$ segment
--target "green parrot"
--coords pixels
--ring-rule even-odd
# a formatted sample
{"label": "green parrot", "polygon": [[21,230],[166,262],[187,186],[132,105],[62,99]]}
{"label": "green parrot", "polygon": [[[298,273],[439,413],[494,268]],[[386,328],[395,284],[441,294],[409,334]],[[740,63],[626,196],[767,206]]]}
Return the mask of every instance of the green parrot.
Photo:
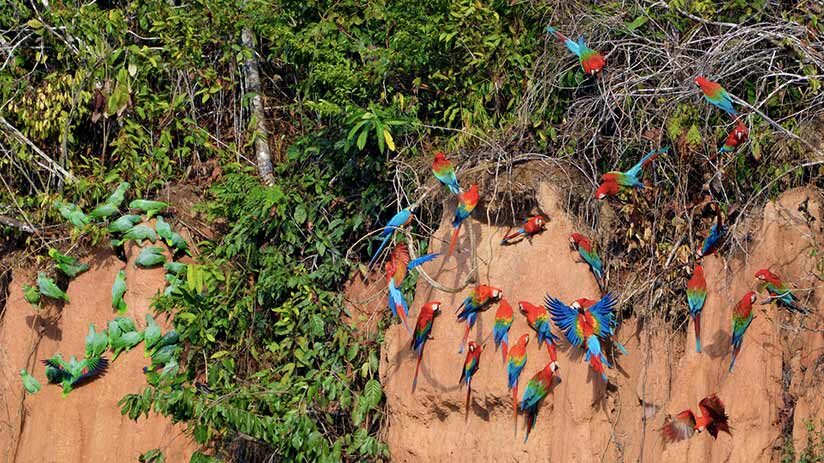
{"label": "green parrot", "polygon": [[141,243],[146,240],[148,240],[155,244],[157,239],[157,235],[153,229],[147,225],[143,224],[139,224],[134,226],[125,233],[122,238],[123,241],[128,240],[133,240]]}
{"label": "green parrot", "polygon": [[119,316],[114,319],[117,324],[119,328],[122,333],[128,333],[126,332],[136,331],[136,325],[133,319],[129,317]]}
{"label": "green parrot", "polygon": [[143,333],[136,331],[133,320],[127,317],[118,317],[109,322],[109,345],[113,352],[113,362],[123,351],[128,351],[143,340]]}
{"label": "green parrot", "polygon": [[26,369],[21,369],[20,374],[24,388],[29,394],[34,394],[40,391],[41,387],[40,383],[32,376],[28,373]]}
{"label": "green parrot", "polygon": [[164,202],[140,199],[135,199],[129,204],[129,208],[144,211],[147,213],[147,219],[149,219],[156,214],[161,211],[168,207],[168,204]]}
{"label": "green parrot", "polygon": [[179,340],[179,334],[173,329],[163,335],[156,343],[153,347],[150,355],[154,355],[157,351],[165,347],[178,345],[177,344]]}
{"label": "green parrot", "polygon": [[160,326],[156,324],[155,320],[151,314],[146,314],[146,327],[144,331],[144,344],[145,352],[144,356],[148,357],[150,351],[157,343],[161,338],[161,330]]}
{"label": "green parrot", "polygon": [[106,204],[110,204],[116,207],[120,206],[124,200],[126,192],[131,185],[127,182],[121,182],[115,190],[105,201]]}
{"label": "green parrot", "polygon": [[168,364],[172,360],[176,358],[178,351],[178,347],[175,343],[174,345],[168,345],[156,350],[151,357],[151,368],[156,368]]}
{"label": "green parrot", "polygon": [[62,216],[76,227],[81,228],[88,224],[90,221],[89,217],[76,205],[72,203],[64,203],[57,200],[54,204]]}
{"label": "green parrot", "polygon": [[59,353],[50,358],[42,361],[46,366],[46,375],[50,383],[61,383],[64,396],[70,392],[74,387],[85,381],[104,373],[108,366],[108,360],[103,357],[84,358],[78,361],[73,355],[69,362],[64,361]]}
{"label": "green parrot", "polygon": [[106,330],[102,330],[101,332],[95,332],[94,324],[90,324],[88,334],[85,340],[85,354],[87,358],[92,358],[101,356],[105,352],[108,347],[109,341]]}
{"label": "green parrot", "polygon": [[188,265],[183,263],[177,262],[168,262],[164,265],[164,269],[171,274],[179,276],[186,271]]}
{"label": "green parrot", "polygon": [[80,263],[77,258],[60,253],[57,249],[51,248],[49,250],[49,255],[55,263],[55,267],[68,277],[73,278],[89,269],[89,265],[87,264]]}
{"label": "green parrot", "polygon": [[176,250],[191,255],[188,248],[188,245],[184,238],[179,234],[179,233],[175,232],[172,234],[170,246]]}
{"label": "green parrot", "polygon": [[43,272],[38,272],[37,282],[40,294],[50,298],[62,300],[69,303],[69,299],[66,293],[61,290],[52,279],[48,278]]}
{"label": "green parrot", "polygon": [[118,212],[118,208],[116,205],[105,202],[105,203],[99,205],[94,209],[90,212],[89,217],[96,219],[107,218],[113,215]]}
{"label": "green parrot", "polygon": [[24,299],[32,305],[37,306],[39,305],[40,297],[40,293],[38,287],[25,284],[23,286],[24,295]]}
{"label": "green parrot", "polygon": [[166,259],[165,255],[163,255],[163,249],[156,246],[149,246],[142,249],[136,260],[137,265],[145,268],[159,265],[165,263]]}
{"label": "green parrot", "polygon": [[127,289],[126,282],[126,274],[124,270],[120,270],[116,276],[112,289],[112,308],[117,311],[118,314],[124,314],[127,310],[127,305],[123,297]]}
{"label": "green parrot", "polygon": [[158,215],[156,220],[155,229],[157,233],[162,239],[166,240],[167,244],[171,246],[172,242],[171,241],[173,232],[169,223],[165,221],[162,216]]}
{"label": "green parrot", "polygon": [[140,215],[124,215],[109,224],[108,228],[109,232],[116,233],[123,233],[127,231],[133,227],[143,219]]}

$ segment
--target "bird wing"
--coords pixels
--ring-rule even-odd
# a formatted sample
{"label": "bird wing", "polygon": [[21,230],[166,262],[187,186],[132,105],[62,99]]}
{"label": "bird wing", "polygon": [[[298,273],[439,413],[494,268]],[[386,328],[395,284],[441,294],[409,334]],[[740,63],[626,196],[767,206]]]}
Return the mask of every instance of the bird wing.
{"label": "bird wing", "polygon": [[419,266],[440,256],[440,253],[432,253],[417,258],[413,260],[407,264],[407,269],[411,270]]}
{"label": "bird wing", "polygon": [[520,404],[520,409],[525,410],[533,408],[547,395],[547,390],[541,382],[533,378],[528,383]]}
{"label": "bird wing", "polygon": [[666,419],[664,425],[661,429],[662,436],[665,442],[669,443],[676,442],[690,438],[695,433],[694,429],[696,422],[694,414],[689,410],[685,410],[673,418],[669,416]]}
{"label": "bird wing", "polygon": [[81,374],[72,380],[72,386],[84,380],[103,374],[106,370],[108,366],[108,360],[102,356],[89,359],[85,359],[81,362],[84,364]]}
{"label": "bird wing", "polygon": [[571,307],[566,305],[557,299],[547,295],[545,299],[545,305],[551,316],[553,321],[556,325],[564,334],[568,341],[573,345],[580,347],[583,343],[583,332],[578,320],[578,312]]}
{"label": "bird wing", "polygon": [[714,394],[701,400],[699,405],[702,415],[711,417],[715,421],[726,421],[728,417],[725,412],[725,408],[723,402]]}
{"label": "bird wing", "polygon": [[617,301],[611,293],[608,293],[588,309],[592,316],[595,322],[593,328],[596,335],[602,338],[612,335],[615,322],[615,316],[614,311]]}

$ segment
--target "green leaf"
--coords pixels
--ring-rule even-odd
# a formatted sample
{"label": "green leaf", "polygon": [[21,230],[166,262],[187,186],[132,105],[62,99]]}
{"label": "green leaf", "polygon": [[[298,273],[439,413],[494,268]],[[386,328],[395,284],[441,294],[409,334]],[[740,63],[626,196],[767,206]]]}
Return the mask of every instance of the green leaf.
{"label": "green leaf", "polygon": [[630,23],[626,24],[627,29],[630,31],[634,31],[639,28],[646,24],[649,20],[648,16],[643,16],[643,15],[636,18]]}
{"label": "green leaf", "polygon": [[294,219],[297,223],[298,225],[302,225],[307,219],[307,212],[303,205],[298,205],[295,209],[294,215]]}
{"label": "green leaf", "polygon": [[367,140],[368,134],[368,130],[362,130],[357,140],[357,147],[361,152],[364,148]]}
{"label": "green leaf", "polygon": [[30,19],[30,20],[26,22],[27,26],[35,30],[39,30],[39,29],[43,28],[43,23],[36,19]]}

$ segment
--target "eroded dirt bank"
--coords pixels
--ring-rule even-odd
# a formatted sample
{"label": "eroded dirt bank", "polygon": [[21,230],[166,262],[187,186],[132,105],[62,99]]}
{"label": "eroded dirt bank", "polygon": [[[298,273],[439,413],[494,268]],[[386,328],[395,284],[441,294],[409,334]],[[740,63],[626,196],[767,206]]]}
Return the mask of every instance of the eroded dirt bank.
{"label": "eroded dirt bank", "polygon": [[[22,284],[30,282],[31,276],[22,271],[15,272],[11,285],[6,309],[0,324],[0,368],[2,375],[0,386],[0,421],[0,461],[25,463],[108,462],[135,462],[141,453],[154,448],[161,448],[168,462],[187,462],[197,447],[180,426],[172,425],[166,418],[154,414],[135,422],[122,415],[117,403],[125,394],[140,391],[145,384],[142,367],[149,364],[143,355],[142,345],[120,356],[111,364],[106,375],[79,388],[61,398],[61,387],[47,384],[41,360],[59,351],[66,357],[73,355],[82,356],[89,324],[93,322],[99,332],[114,316],[111,307],[111,287],[118,270],[126,269],[128,290],[125,295],[129,316],[135,319],[141,331],[145,326],[145,318],[152,297],[165,286],[163,269],[139,269],[133,264],[138,252],[129,252],[129,261],[126,265],[109,251],[103,251],[84,259],[92,268],[72,281],[67,292],[71,302],[60,307],[48,305],[37,314],[23,298]],[[25,396],[18,372],[25,367],[44,385],[39,393]]]}
{"label": "eroded dirt bank", "polygon": [[[801,448],[806,438],[804,420],[824,418],[822,403],[824,337],[820,331],[824,290],[818,288],[808,297],[816,312],[802,319],[772,305],[758,305],[756,318],[746,335],[734,374],[728,374],[731,314],[732,306],[748,291],[755,289],[754,271],[767,266],[800,288],[820,287],[818,279],[822,242],[821,198],[814,190],[800,189],[787,192],[763,210],[763,220],[744,225],[749,232],[735,234],[740,240],[748,236],[747,253],[740,252],[730,260],[713,254],[703,262],[710,292],[702,317],[703,354],[696,353],[692,326],[676,331],[663,323],[625,320],[617,336],[631,354],[617,359],[617,368],[607,371],[612,385],[608,392],[583,362],[580,353],[565,346],[559,354],[562,381],[544,404],[528,444],[523,443],[523,420],[519,417],[516,433],[513,423],[511,397],[506,389],[505,368],[490,338],[495,308],[483,313],[469,339],[488,342],[473,388],[473,399],[468,419],[464,419],[464,391],[457,386],[464,357],[457,351],[463,325],[456,322],[454,312],[470,288],[453,295],[433,289],[421,281],[409,317],[413,321],[425,300],[441,300],[445,313],[434,322],[433,339],[427,344],[416,393],[410,393],[416,358],[409,347],[410,337],[399,324],[389,330],[382,348],[381,379],[386,392],[389,418],[386,435],[394,461],[526,461],[767,462],[780,460],[785,436]],[[577,262],[568,247],[568,236],[574,229],[572,221],[561,213],[553,212],[546,231],[529,243],[503,247],[498,244],[506,230],[473,222],[481,282],[498,286],[515,309],[520,299],[540,304],[547,292],[567,302],[580,297],[596,298],[598,289],[586,266]],[[734,435],[721,435],[716,442],[704,434],[666,448],[657,434],[666,414],[697,407],[698,400],[716,392],[726,404]],[[469,268],[469,241],[461,241],[462,253],[446,263],[438,281],[457,287]],[[528,379],[548,361],[547,351],[537,347],[533,337],[522,379]],[[543,211],[563,211],[559,195],[545,184],[537,197]],[[509,339],[530,331],[522,315],[516,314]],[[430,247],[439,251],[450,227],[445,219]],[[434,275],[440,262],[430,262],[424,268]]]}

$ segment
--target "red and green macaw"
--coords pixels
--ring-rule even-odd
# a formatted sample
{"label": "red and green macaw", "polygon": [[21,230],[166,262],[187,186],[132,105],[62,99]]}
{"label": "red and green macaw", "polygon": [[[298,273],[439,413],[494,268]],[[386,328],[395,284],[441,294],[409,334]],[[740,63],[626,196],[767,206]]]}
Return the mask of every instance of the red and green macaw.
{"label": "red and green macaw", "polygon": [[582,298],[574,301],[570,307],[558,300],[548,295],[545,300],[546,308],[552,316],[553,321],[573,346],[582,347],[586,344],[586,352],[585,361],[590,362],[590,366],[595,372],[600,374],[604,382],[609,382],[603,366],[611,367],[601,348],[600,339],[608,340],[613,333],[613,328],[616,323],[614,311],[617,302],[613,296],[608,293],[598,301]]}
{"label": "red and green macaw", "polygon": [[591,271],[595,277],[599,287],[602,293],[605,292],[604,275],[602,262],[600,258],[589,240],[584,236],[578,233],[572,233],[569,238],[570,246],[577,250],[582,259],[589,265]]}
{"label": "red and green macaw", "polygon": [[502,299],[499,304],[498,308],[495,315],[495,319],[493,329],[494,342],[497,350],[501,346],[502,356],[502,361],[506,362],[508,347],[508,333],[514,320],[513,309],[506,299]]}
{"label": "red and green macaw", "polygon": [[755,276],[760,282],[760,286],[766,289],[770,295],[772,299],[776,299],[779,303],[785,307],[798,312],[806,314],[810,313],[810,309],[802,305],[794,295],[789,287],[782,281],[778,275],[773,273],[767,269],[762,269],[756,272]]}
{"label": "red and green macaw", "polygon": [[715,439],[720,431],[731,435],[728,423],[729,418],[726,414],[724,405],[717,395],[713,394],[701,400],[698,406],[702,414],[699,418],[689,409],[682,411],[674,417],[667,415],[664,425],[660,430],[665,443],[671,443],[681,441],[692,437],[696,431],[700,433],[705,430]]}
{"label": "red and green macaw", "polygon": [[412,384],[412,391],[414,392],[416,388],[418,373],[425,345],[430,338],[434,319],[440,312],[441,303],[436,301],[431,301],[424,304],[419,313],[411,344],[412,348],[417,354],[417,362]]}
{"label": "red and green macaw", "polygon": [[517,418],[518,402],[518,383],[520,375],[526,363],[527,359],[526,347],[530,338],[528,334],[523,334],[508,352],[507,362],[508,387],[512,392],[514,417]]}
{"label": "red and green macaw", "polygon": [[557,365],[554,361],[549,363],[540,371],[533,376],[527,384],[519,408],[525,412],[526,432],[524,442],[527,442],[529,434],[535,424],[539,406],[542,401],[551,391],[554,381],[554,374],[557,369]]}
{"label": "red and green macaw", "polygon": [[469,189],[458,194],[458,203],[452,224],[453,228],[453,232],[447,257],[450,257],[453,253],[462,224],[471,214],[479,200],[478,184],[472,184]]}
{"label": "red and green macaw", "polygon": [[736,305],[733,311],[732,318],[732,338],[731,342],[733,350],[731,361],[728,372],[732,373],[736,359],[741,349],[744,335],[746,331],[755,317],[752,311],[753,305],[757,298],[756,293],[751,291],[746,294]]}
{"label": "red and green macaw", "polygon": [[558,339],[551,331],[551,326],[549,314],[546,308],[534,305],[526,301],[519,301],[518,303],[520,312],[526,316],[529,326],[535,330],[537,334],[538,348],[542,343],[546,343],[548,352],[553,363],[557,362],[556,346]]}
{"label": "red and green macaw", "polygon": [[738,118],[736,125],[728,135],[724,144],[719,150],[720,155],[721,154],[734,152],[737,147],[748,139],[748,134],[749,132],[747,126]]}
{"label": "red and green macaw", "polygon": [[456,311],[457,315],[459,321],[466,321],[466,328],[458,352],[462,353],[470,331],[476,321],[479,312],[487,309],[490,304],[500,299],[503,295],[503,291],[497,288],[482,284],[475,287],[462,303]]}
{"label": "red and green macaw", "polygon": [[735,109],[730,95],[719,83],[708,80],[705,76],[698,76],[695,80],[695,82],[700,88],[706,100],[720,109],[724,111],[733,117],[737,117],[737,113]]}
{"label": "red and green macaw", "polygon": [[413,219],[413,215],[410,208],[405,208],[395,214],[390,220],[381,232],[380,235],[384,238],[378,249],[370,260],[369,267],[371,269],[375,261],[394,234],[396,230],[410,223]]}
{"label": "red and green macaw", "polygon": [[696,346],[696,352],[702,353],[700,335],[700,314],[707,297],[707,286],[702,265],[696,265],[692,276],[688,282],[686,290],[690,315],[693,319],[694,323]]}
{"label": "red and green macaw", "polygon": [[509,244],[511,240],[522,236],[529,240],[535,235],[542,232],[545,227],[545,220],[543,216],[537,215],[527,219],[523,226],[514,232],[506,235],[502,240],[501,244]]}
{"label": "red and green macaw", "polygon": [[614,171],[607,172],[601,176],[601,184],[595,193],[596,199],[603,199],[607,197],[616,195],[620,192],[635,188],[641,189],[645,186],[639,177],[644,166],[654,161],[660,155],[668,152],[669,146],[648,152],[639,162],[626,172]]}
{"label": "red and green macaw", "polygon": [[583,37],[580,37],[577,42],[571,40],[559,32],[554,27],[548,25],[545,30],[549,34],[555,35],[567,48],[571,52],[577,56],[582,67],[587,75],[594,75],[601,71],[605,64],[605,58],[598,52],[589,48],[585,43]]}
{"label": "red and green macaw", "polygon": [[388,302],[389,308],[393,315],[399,317],[402,321],[406,329],[411,332],[407,322],[409,307],[400,289],[403,282],[408,272],[424,263],[434,259],[440,255],[436,253],[428,254],[410,261],[409,249],[405,243],[399,243],[392,251],[385,265],[385,271],[389,290]]}
{"label": "red and green macaw", "polygon": [[448,187],[451,192],[455,194],[460,194],[460,187],[452,163],[446,158],[444,153],[439,151],[440,152],[436,152],[434,160],[432,164],[432,170],[435,177],[443,184]]}
{"label": "red and green macaw", "polygon": [[465,409],[465,416],[468,416],[471,396],[471,382],[474,375],[479,368],[480,357],[483,350],[483,346],[479,345],[473,341],[468,342],[468,351],[464,363],[463,368],[459,382],[462,384],[466,383],[467,391]]}

